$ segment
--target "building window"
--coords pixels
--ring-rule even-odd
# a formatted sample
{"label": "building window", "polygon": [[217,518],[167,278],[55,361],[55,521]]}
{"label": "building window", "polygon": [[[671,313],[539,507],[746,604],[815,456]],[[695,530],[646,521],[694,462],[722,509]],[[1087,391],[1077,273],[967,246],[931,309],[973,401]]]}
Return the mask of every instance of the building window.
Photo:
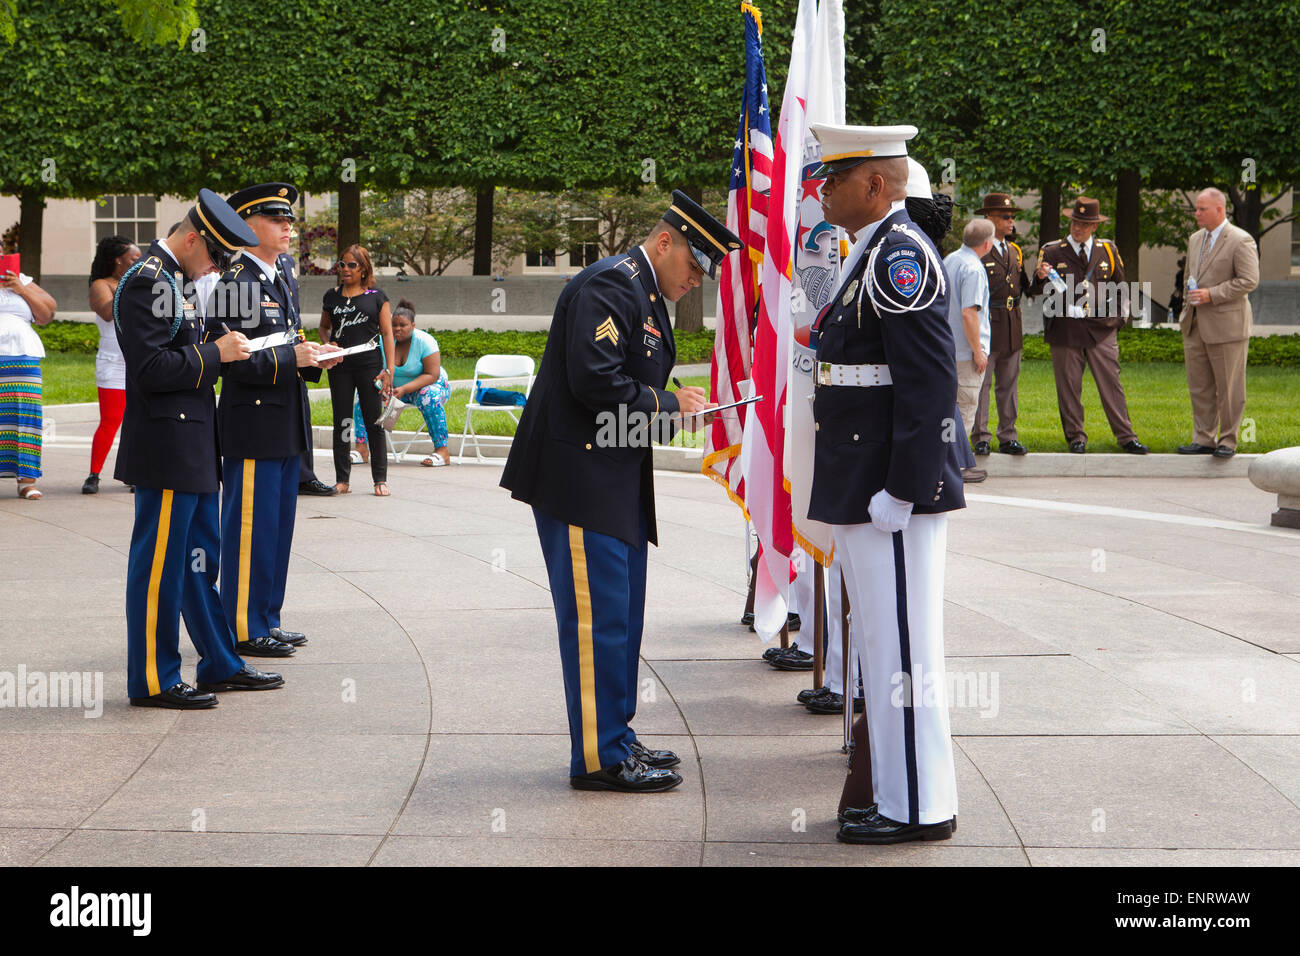
{"label": "building window", "polygon": [[596,220],[592,218],[575,218],[569,220],[568,226],[570,243],[569,252],[569,265],[574,268],[584,268],[600,260]]}
{"label": "building window", "polygon": [[554,267],[556,257],[554,248],[550,250],[532,250],[527,252],[525,264],[529,267]]}
{"label": "building window", "polygon": [[94,223],[96,243],[105,238],[116,235],[120,235],[143,247],[159,236],[156,214],[156,202],[153,196],[108,196],[96,202]]}

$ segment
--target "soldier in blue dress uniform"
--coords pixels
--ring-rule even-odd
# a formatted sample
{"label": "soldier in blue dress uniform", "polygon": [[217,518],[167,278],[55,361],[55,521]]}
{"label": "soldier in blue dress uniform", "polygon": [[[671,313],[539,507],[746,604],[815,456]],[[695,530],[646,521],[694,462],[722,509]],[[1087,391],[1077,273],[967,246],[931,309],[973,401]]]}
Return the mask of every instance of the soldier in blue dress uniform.
{"label": "soldier in blue dress uniform", "polygon": [[[218,506],[219,463],[213,386],[223,367],[235,367],[249,356],[247,339],[237,330],[205,341],[193,304],[183,297],[187,282],[226,264],[235,249],[258,241],[220,197],[204,188],[195,207],[165,239],[153,242],[144,256],[123,276],[114,297],[114,318],[126,365],[126,404],[115,477],[135,487],[135,518],[127,568],[128,694],[132,705],[186,709],[216,706],[215,691],[275,688],[283,685],[282,677],[247,666],[236,653],[215,586],[219,571]],[[181,616],[198,652],[197,689],[181,680],[178,641]]]}
{"label": "soldier in blue dress uniform", "polygon": [[823,205],[828,222],[845,227],[855,239],[834,298],[817,320],[814,471],[809,516],[835,526],[836,557],[841,560],[855,619],[853,631],[863,671],[875,802],[844,819],[837,837],[844,842],[875,844],[950,838],[957,809],[952,750],[945,693],[942,610],[947,513],[965,506],[955,445],[966,440],[954,406],[957,384],[953,339],[946,317],[946,277],[937,248],[906,213],[907,145],[916,127],[849,127],[814,124],[811,129],[823,148]]}
{"label": "soldier in blue dress uniform", "polygon": [[675,753],[644,747],[633,730],[644,608],[648,543],[657,543],[650,440],[667,437],[684,415],[698,425],[707,395],[698,387],[665,390],[677,353],[666,307],[714,271],[725,255],[742,247],[741,241],[682,192],[675,191],[671,208],[641,246],[591,265],[569,281],[559,299],[536,382],[520,420],[501,483],[518,500],[531,504],[547,568],[557,621],[571,737],[570,783],[575,789],[650,792],[675,788],[683,778],[670,769],[681,761]]}
{"label": "soldier in blue dress uniform", "polygon": [[321,369],[332,363],[316,358],[325,348],[303,340],[292,257],[287,254],[298,190],[289,183],[264,183],[237,192],[227,200],[259,242],[243,251],[224,273],[205,315],[208,334],[217,336],[225,327],[243,332],[252,342],[275,335],[279,343],[253,351],[247,360],[225,367],[223,390],[218,410],[224,473],[221,518],[222,602],[240,654],[270,657],[291,656],[307,639],[304,634],[280,627],[296,510],[301,455],[310,445],[310,405],[304,380],[319,381]]}

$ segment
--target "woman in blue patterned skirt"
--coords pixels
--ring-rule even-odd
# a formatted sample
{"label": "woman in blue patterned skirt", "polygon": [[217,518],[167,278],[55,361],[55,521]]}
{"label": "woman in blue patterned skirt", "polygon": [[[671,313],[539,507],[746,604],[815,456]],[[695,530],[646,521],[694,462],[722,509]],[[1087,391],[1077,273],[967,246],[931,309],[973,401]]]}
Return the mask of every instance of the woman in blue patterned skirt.
{"label": "woman in blue patterned skirt", "polygon": [[41,475],[42,417],[41,404],[41,360],[45,354],[43,345],[31,324],[43,325],[52,321],[56,307],[55,300],[35,283],[29,275],[8,271],[0,275],[0,478],[16,477],[19,497],[35,501],[43,496],[34,484]]}

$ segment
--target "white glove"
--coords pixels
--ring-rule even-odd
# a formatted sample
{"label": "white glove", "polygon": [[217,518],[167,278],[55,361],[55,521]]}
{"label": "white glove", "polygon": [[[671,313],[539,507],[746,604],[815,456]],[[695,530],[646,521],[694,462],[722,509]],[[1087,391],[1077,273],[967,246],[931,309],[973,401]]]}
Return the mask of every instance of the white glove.
{"label": "white glove", "polygon": [[912,502],[900,501],[881,488],[869,501],[869,511],[872,527],[885,535],[906,530],[909,524],[913,506]]}

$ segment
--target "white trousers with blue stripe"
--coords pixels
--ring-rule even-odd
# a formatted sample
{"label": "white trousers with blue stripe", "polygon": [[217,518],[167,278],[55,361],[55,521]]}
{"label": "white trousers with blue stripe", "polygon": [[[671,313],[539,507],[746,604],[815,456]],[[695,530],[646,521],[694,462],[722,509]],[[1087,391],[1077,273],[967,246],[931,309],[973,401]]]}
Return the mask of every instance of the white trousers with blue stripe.
{"label": "white trousers with blue stripe", "polygon": [[851,604],[852,632],[863,671],[875,798],[881,815],[897,822],[931,824],[949,820],[958,813],[943,648],[943,593],[947,515],[912,515],[907,531],[891,534],[880,533],[870,523],[835,526],[836,557],[841,561]]}

